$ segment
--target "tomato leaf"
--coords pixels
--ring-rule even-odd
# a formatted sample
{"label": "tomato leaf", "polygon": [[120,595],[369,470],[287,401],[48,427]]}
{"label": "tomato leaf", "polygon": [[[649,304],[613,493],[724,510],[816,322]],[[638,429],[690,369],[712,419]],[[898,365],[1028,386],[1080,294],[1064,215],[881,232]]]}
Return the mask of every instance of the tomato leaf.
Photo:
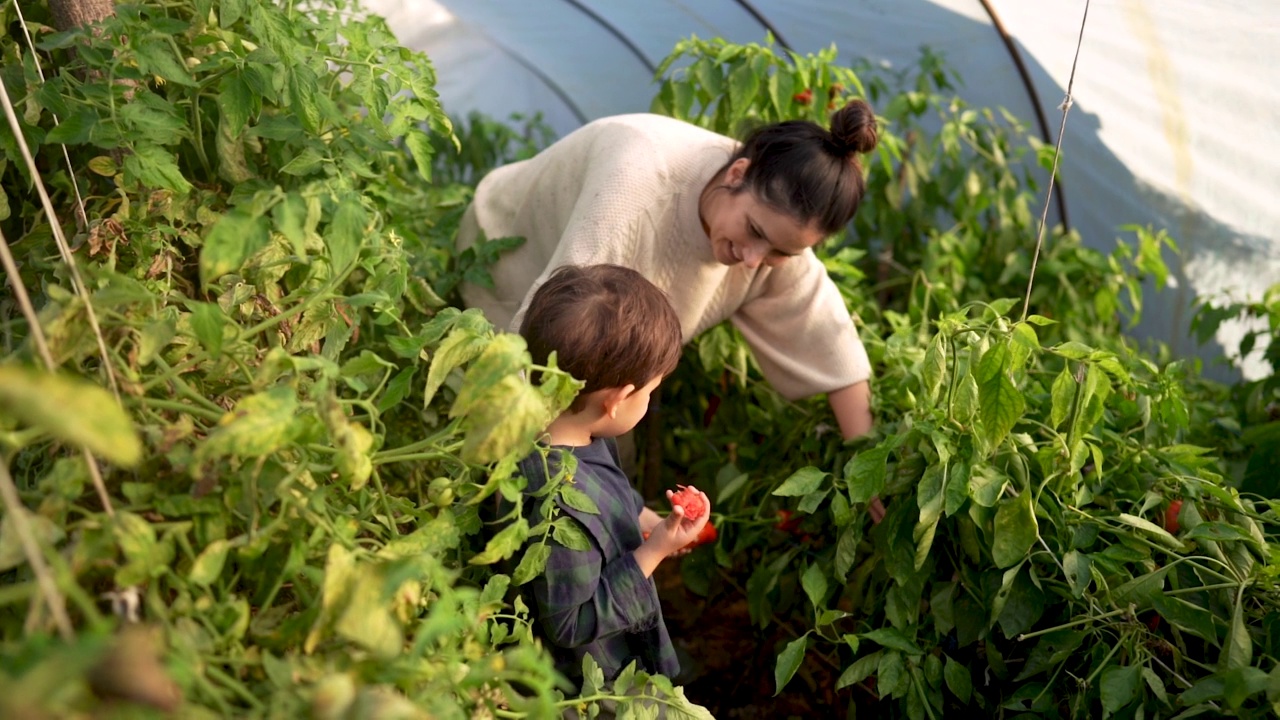
{"label": "tomato leaf", "polygon": [[15,365],[0,366],[0,415],[41,430],[66,443],[83,448],[118,465],[132,467],[141,460],[143,447],[133,421],[108,391],[93,383],[67,375],[38,371]]}

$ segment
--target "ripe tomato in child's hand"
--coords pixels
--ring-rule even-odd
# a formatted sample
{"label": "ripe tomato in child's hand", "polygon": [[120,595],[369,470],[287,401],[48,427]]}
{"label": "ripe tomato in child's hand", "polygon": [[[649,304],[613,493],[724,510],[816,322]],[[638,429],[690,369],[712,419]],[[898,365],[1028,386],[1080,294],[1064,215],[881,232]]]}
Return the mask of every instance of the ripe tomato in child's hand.
{"label": "ripe tomato in child's hand", "polygon": [[702,517],[708,510],[707,503],[694,487],[678,485],[679,491],[674,493],[670,499],[673,506],[679,506],[683,508],[685,517],[690,520],[696,520]]}
{"label": "ripe tomato in child's hand", "polygon": [[1172,534],[1177,534],[1180,530],[1179,514],[1183,503],[1183,499],[1176,499],[1171,502],[1166,510],[1164,520],[1164,529]]}

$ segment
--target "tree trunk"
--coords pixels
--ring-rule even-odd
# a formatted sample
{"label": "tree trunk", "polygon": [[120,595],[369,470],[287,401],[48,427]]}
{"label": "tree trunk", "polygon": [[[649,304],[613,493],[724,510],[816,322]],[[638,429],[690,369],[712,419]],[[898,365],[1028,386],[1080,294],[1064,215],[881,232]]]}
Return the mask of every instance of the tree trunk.
{"label": "tree trunk", "polygon": [[56,28],[61,31],[97,22],[114,14],[114,5],[112,0],[49,0],[49,5]]}

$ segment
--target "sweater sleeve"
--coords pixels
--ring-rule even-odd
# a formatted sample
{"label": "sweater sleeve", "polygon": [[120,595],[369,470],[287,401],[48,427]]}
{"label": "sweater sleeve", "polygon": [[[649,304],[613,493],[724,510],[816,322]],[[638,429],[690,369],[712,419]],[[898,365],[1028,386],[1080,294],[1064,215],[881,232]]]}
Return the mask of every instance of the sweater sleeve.
{"label": "sweater sleeve", "polygon": [[871,379],[870,361],[841,295],[820,261],[811,251],[775,267],[764,280],[763,292],[742,305],[732,317],[733,323],[743,334],[769,383],[787,399],[797,399],[844,388]]}
{"label": "sweater sleeve", "polygon": [[552,540],[548,541],[551,552],[544,572],[532,581],[536,609],[541,629],[549,642],[562,648],[576,648],[595,642],[601,638],[621,632],[637,632],[651,628],[658,620],[660,607],[655,586],[641,571],[632,553],[628,552],[609,562],[604,562],[600,548],[593,539],[590,550],[571,550]]}

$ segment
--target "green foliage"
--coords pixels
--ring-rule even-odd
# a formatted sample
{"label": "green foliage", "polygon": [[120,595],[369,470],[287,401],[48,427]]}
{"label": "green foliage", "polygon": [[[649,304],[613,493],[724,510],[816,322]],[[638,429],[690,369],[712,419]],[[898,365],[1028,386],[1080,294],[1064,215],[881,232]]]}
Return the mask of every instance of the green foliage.
{"label": "green foliage", "polygon": [[[428,58],[399,47],[385,23],[344,2],[266,4],[198,1],[123,5],[97,28],[54,33],[42,7],[26,12],[36,50],[6,35],[2,77],[64,225],[76,201],[59,143],[67,145],[88,224],[67,228],[106,347],[105,358],[53,244],[53,227],[32,193],[33,180],[10,135],[0,134],[3,230],[12,247],[60,374],[38,371],[33,329],[7,307],[0,374],[0,454],[30,512],[28,523],[72,615],[77,637],[69,645],[50,639],[52,625],[10,506],[0,524],[0,715],[125,718],[179,707],[180,717],[550,717],[569,706],[630,708],[635,699],[602,693],[574,700],[533,634],[529,611],[490,564],[513,554],[530,528],[494,534],[482,522],[481,502],[494,492],[518,496],[522,481],[511,474],[538,430],[572,399],[578,385],[556,367],[533,367],[520,337],[495,333],[481,314],[450,307],[458,280],[485,278],[484,266],[513,241],[495,240],[468,256],[453,257],[451,240],[461,211],[481,160],[440,159],[439,148],[457,148],[451,122],[437,102]],[[629,675],[635,693],[699,714],[666,679]],[[110,463],[102,467],[110,510],[100,502],[81,448]],[[103,388],[105,365],[120,379],[119,401]],[[506,160],[511,146],[493,146],[482,162]],[[0,9],[6,27],[18,23],[11,4]],[[516,570],[518,583],[537,569],[532,561]],[[572,543],[563,524],[551,524],[555,538]]]}
{"label": "green foliage", "polygon": [[[936,718],[945,713],[1058,717],[1217,714],[1269,716],[1279,695],[1267,689],[1277,665],[1279,503],[1239,493],[1212,446],[1230,443],[1231,412],[1220,389],[1200,379],[1185,363],[1142,352],[1121,333],[1141,313],[1143,277],[1165,283],[1164,249],[1177,250],[1165,233],[1134,227],[1109,255],[1085,248],[1076,234],[1050,229],[1033,285],[1029,272],[1037,235],[1035,164],[1052,158],[1004,111],[969,108],[952,94],[954,79],[929,53],[903,76],[837,66],[835,49],[809,56],[695,38],[680,43],[662,67],[655,109],[733,136],[758,123],[803,117],[822,123],[847,93],[868,98],[881,112],[880,147],[867,167],[868,194],[849,233],[817,249],[847,300],[873,362],[877,431],[869,438],[841,444],[822,402],[786,403],[767,387],[736,332],[721,327],[697,339],[664,391],[664,427],[679,428],[661,449],[674,482],[696,483],[714,497],[721,537],[713,558],[732,584],[712,578],[700,592],[726,594],[743,587],[755,622],[797,628],[799,636],[779,651],[774,682],[781,692],[802,663],[841,669],[834,685],[878,698],[885,717]],[[875,525],[865,509],[878,495],[888,511]]]}

